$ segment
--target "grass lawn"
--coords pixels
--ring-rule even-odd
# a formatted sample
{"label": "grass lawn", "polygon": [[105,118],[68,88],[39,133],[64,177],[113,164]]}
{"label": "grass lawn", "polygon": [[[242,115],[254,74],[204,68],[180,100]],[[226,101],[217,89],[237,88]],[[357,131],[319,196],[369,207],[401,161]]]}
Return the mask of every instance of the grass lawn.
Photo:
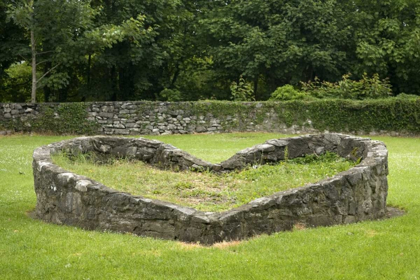
{"label": "grass lawn", "polygon": [[[389,160],[390,171],[388,204],[404,208],[408,212],[405,216],[386,220],[365,222],[356,224],[312,229],[297,229],[293,231],[258,237],[244,242],[205,247],[139,237],[123,234],[92,232],[66,226],[51,225],[29,218],[26,213],[34,208],[36,203],[31,167],[33,151],[36,147],[71,137],[33,136],[10,136],[0,138],[0,279],[420,279],[420,138],[374,137],[387,144],[390,153]],[[268,139],[282,137],[277,134],[258,134],[190,135],[151,137],[174,145],[208,161],[218,162],[231,156],[237,151]],[[203,148],[202,141],[207,143]],[[208,143],[209,138],[214,141]]]}

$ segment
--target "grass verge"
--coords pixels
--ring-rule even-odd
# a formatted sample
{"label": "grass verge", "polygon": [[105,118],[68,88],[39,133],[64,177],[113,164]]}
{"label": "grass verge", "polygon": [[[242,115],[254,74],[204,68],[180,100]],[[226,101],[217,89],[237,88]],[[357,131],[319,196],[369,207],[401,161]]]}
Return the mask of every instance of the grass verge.
{"label": "grass verge", "polygon": [[[29,218],[26,213],[34,208],[36,203],[31,167],[32,153],[36,147],[60,140],[65,137],[29,136],[0,137],[0,274],[2,279],[420,279],[420,138],[374,137],[387,143],[389,151],[389,205],[404,207],[406,215],[393,219],[330,227],[299,230],[258,237],[229,246],[215,246],[207,248],[122,234],[94,232],[71,227],[48,224]],[[229,135],[200,135],[155,137],[200,157],[217,162],[244,148],[272,138],[280,138],[279,134],[233,134]],[[215,144],[204,148],[199,142],[208,136]]]}

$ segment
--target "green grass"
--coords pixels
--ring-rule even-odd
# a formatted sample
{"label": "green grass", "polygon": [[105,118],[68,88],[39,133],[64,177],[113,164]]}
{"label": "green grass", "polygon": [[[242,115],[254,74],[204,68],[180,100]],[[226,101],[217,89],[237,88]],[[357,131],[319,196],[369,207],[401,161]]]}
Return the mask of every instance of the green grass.
{"label": "green grass", "polygon": [[[26,213],[35,207],[36,202],[31,171],[32,152],[36,147],[62,139],[65,137],[29,136],[0,137],[0,279],[420,279],[420,138],[377,137],[389,147],[389,204],[402,207],[408,212],[405,216],[387,220],[365,222],[356,224],[285,232],[255,238],[232,246],[204,247],[185,245],[177,242],[156,240],[121,234],[86,231],[71,227],[48,224],[29,218]],[[202,149],[199,142],[201,137],[211,137],[216,143],[204,153],[217,161],[230,156],[234,152],[267,139],[280,137],[272,134],[237,134],[204,136],[200,135],[155,137],[201,157],[205,157],[193,151]],[[224,147],[219,154],[216,146]]]}
{"label": "green grass", "polygon": [[[167,201],[205,211],[224,211],[247,203],[255,199],[282,191],[302,186],[308,183],[319,181],[351,168],[355,163],[344,159],[333,153],[328,153],[322,156],[310,155],[304,158],[284,161],[274,165],[252,166],[240,172],[234,172],[219,174],[208,172],[197,173],[192,171],[174,172],[167,170],[160,170],[142,162],[135,162],[124,159],[109,159],[109,164],[99,164],[95,163],[94,155],[86,154],[70,159],[66,154],[62,153],[53,157],[54,162],[65,169],[80,175],[83,175],[102,183],[109,187],[136,195]],[[206,146],[207,142],[211,142],[208,137],[206,142],[200,142],[201,145]]]}

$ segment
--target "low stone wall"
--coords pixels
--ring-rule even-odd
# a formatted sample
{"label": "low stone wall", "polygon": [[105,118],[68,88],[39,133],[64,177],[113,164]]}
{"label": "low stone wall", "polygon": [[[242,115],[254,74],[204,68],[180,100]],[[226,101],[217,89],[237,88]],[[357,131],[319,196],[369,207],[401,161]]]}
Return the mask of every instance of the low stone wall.
{"label": "low stone wall", "polygon": [[[219,101],[211,102],[150,102],[142,101],[128,102],[63,103],[17,104],[0,103],[0,130],[7,130],[62,133],[73,134],[131,135],[205,133],[261,131],[292,134],[328,132],[335,132],[366,135],[415,135],[420,133],[420,121],[417,117],[420,113],[420,98],[416,100],[402,100],[356,101],[338,100],[305,102],[301,101],[291,102],[223,102]],[[84,105],[87,115],[83,117],[84,109],[80,110]],[[67,123],[67,128],[62,123]]]}
{"label": "low stone wall", "polygon": [[[110,135],[149,135],[170,134],[215,133],[235,131],[269,131],[287,133],[310,133],[318,131],[311,127],[310,123],[286,125],[274,109],[266,107],[266,103],[245,102],[241,103],[203,102],[154,102],[138,101],[128,102],[100,102],[86,103],[87,119],[100,127],[95,134]],[[0,129],[2,123],[12,123],[17,124],[18,130],[32,130],[33,121],[43,116],[43,111],[47,108],[55,111],[55,118],[60,119],[59,108],[61,103],[18,104],[0,103]]]}
{"label": "low stone wall", "polygon": [[[386,209],[388,164],[386,147],[382,142],[338,134],[323,134],[271,140],[239,152],[229,159],[219,164],[212,164],[201,160],[168,144],[152,140],[98,136],[77,138],[52,144],[36,149],[33,156],[33,167],[35,190],[37,197],[36,216],[48,222],[77,226],[86,229],[107,230],[119,232],[128,232],[138,235],[206,244],[224,241],[244,239],[260,234],[265,234],[292,229],[295,224],[302,224],[308,227],[336,225],[380,218],[384,217]],[[321,154],[327,151],[337,152],[340,156],[362,161],[358,165],[331,178],[295,189],[276,193],[270,196],[260,198],[242,206],[223,212],[204,212],[170,203],[132,195],[114,190],[86,177],[71,173],[52,163],[50,155],[62,151],[74,154],[91,152],[103,157],[126,157],[143,161],[161,168],[172,168],[198,170],[206,169],[215,172],[227,172],[253,164],[276,162],[284,159],[286,148],[290,159],[308,154]]]}

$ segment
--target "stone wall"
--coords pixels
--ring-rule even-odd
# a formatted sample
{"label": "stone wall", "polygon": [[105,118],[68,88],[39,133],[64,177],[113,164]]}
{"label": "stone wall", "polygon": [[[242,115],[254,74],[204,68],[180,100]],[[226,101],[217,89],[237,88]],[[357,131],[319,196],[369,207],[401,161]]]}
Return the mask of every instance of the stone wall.
{"label": "stone wall", "polygon": [[[154,140],[99,136],[95,137],[83,137],[56,143],[36,149],[33,156],[33,167],[35,187],[37,197],[36,216],[48,222],[71,225],[89,229],[129,232],[138,235],[206,244],[224,241],[244,239],[260,234],[265,234],[292,229],[297,223],[308,227],[337,225],[381,218],[385,216],[388,185],[387,180],[388,171],[387,150],[382,142],[338,134],[323,134],[271,140],[239,152],[229,159],[219,164],[214,164],[203,161],[170,145]],[[322,181],[257,199],[240,207],[222,212],[204,212],[171,203],[131,195],[114,190],[86,177],[71,173],[52,163],[51,155],[60,151],[76,154],[90,152],[102,157],[125,157],[143,161],[160,168],[177,167],[181,170],[188,169],[198,171],[205,169],[215,172],[227,172],[245,167],[250,164],[262,164],[284,160],[286,148],[290,159],[308,154],[321,154],[327,151],[337,152],[340,156],[362,161],[357,166]]]}
{"label": "stone wall", "polygon": [[[180,102],[176,103],[162,102],[147,102],[138,101],[134,102],[102,102],[86,103],[87,119],[100,125],[100,129],[94,134],[111,135],[145,135],[201,133],[212,133],[236,131],[268,131],[288,133],[306,133],[317,132],[311,127],[310,122],[299,125],[286,125],[279,117],[275,110],[266,107],[266,103],[226,103],[221,106],[222,102]],[[60,118],[58,111],[59,103],[19,104],[0,103],[0,129],[2,123],[11,122],[19,123],[23,130],[31,130],[31,122],[42,115],[42,109],[51,108],[56,112],[55,118]]]}
{"label": "stone wall", "polygon": [[[415,135],[420,133],[420,121],[417,116],[420,112],[420,98],[416,100],[362,101],[350,101],[342,100],[280,103],[268,102],[224,102],[220,101],[208,102],[150,102],[144,101],[128,102],[62,103],[18,104],[0,103],[0,131],[8,130],[13,131],[50,131],[58,133],[116,135],[166,134],[211,133],[238,131],[262,131],[292,134],[326,132],[330,131],[364,135]],[[35,122],[43,119],[47,108],[54,111],[53,118],[59,122],[70,124],[72,120],[67,112],[67,119],[60,114],[59,109],[66,105],[67,110],[72,110],[71,105],[86,105],[86,116],[78,117],[76,124],[72,123],[72,128],[79,123],[79,129],[66,131],[65,127],[56,124],[54,127],[43,127]],[[86,125],[86,118],[95,127],[100,127],[92,131],[83,130]],[[50,122],[51,113],[43,123]]]}

